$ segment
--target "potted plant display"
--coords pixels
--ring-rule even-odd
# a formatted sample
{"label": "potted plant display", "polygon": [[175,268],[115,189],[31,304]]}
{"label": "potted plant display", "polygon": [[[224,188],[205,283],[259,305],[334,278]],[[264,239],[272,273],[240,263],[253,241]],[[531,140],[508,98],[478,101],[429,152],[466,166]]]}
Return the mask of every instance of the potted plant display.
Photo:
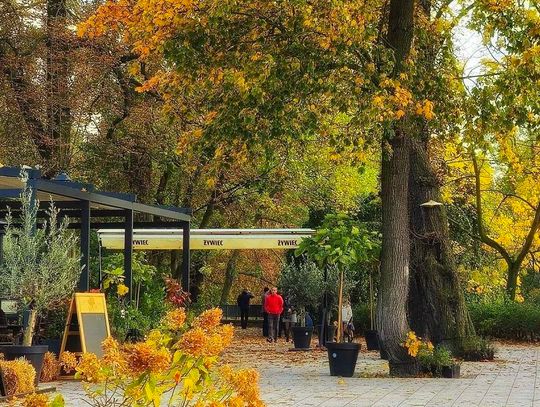
{"label": "potted plant display", "polygon": [[429,373],[434,377],[455,378],[460,378],[460,364],[456,362],[450,350],[444,346],[440,345],[435,347],[428,341],[422,341],[421,338],[417,338],[414,332],[409,332],[405,345],[410,355],[417,358],[422,372]]}
{"label": "potted plant display", "polygon": [[40,203],[32,200],[32,190],[26,187],[21,196],[22,211],[19,224],[15,225],[10,212],[6,218],[6,226],[4,240],[3,264],[0,268],[0,295],[16,300],[21,310],[27,310],[28,320],[23,332],[22,345],[8,345],[0,347],[0,351],[7,360],[23,357],[30,361],[36,369],[36,377],[39,379],[44,355],[48,347],[44,345],[35,345],[36,323],[38,316],[43,316],[45,311],[49,312],[62,305],[73,293],[81,271],[79,262],[80,258],[74,254],[79,252],[78,239],[67,228],[67,221],[58,222],[57,211],[52,203],[48,211],[48,220],[38,226],[37,221],[37,211]]}
{"label": "potted plant display", "polygon": [[460,378],[460,364],[456,362],[452,355],[451,351],[447,348],[443,346],[437,346],[433,352],[433,360],[436,370],[436,376],[447,378]]}
{"label": "potted plant display", "polygon": [[359,262],[369,260],[376,257],[379,249],[378,234],[369,230],[365,225],[355,221],[345,214],[331,214],[326,216],[322,226],[312,237],[304,239],[297,250],[297,253],[304,253],[318,263],[321,267],[325,268],[326,275],[325,283],[332,284],[338,301],[337,336],[336,342],[327,342],[326,346],[328,351],[330,374],[348,377],[353,376],[360,347],[358,343],[344,343],[342,314],[344,296],[354,286],[349,275],[350,271],[358,266]]}
{"label": "potted plant display", "polygon": [[314,262],[302,257],[298,263],[291,262],[284,267],[280,277],[280,286],[288,301],[296,312],[299,325],[291,327],[294,346],[298,349],[305,349],[310,348],[313,330],[313,326],[306,326],[306,308],[309,306],[316,306],[320,299],[320,294],[323,289],[323,272]]}
{"label": "potted plant display", "polygon": [[369,275],[369,299],[370,321],[370,329],[365,331],[365,338],[366,342],[367,350],[379,350],[379,341],[378,332],[375,328],[374,323],[374,293],[372,272]]}
{"label": "potted plant display", "polygon": [[352,342],[344,342],[342,313],[343,309],[343,289],[345,272],[342,268],[340,271],[338,300],[338,317],[336,342],[327,342],[326,346],[328,353],[330,372],[331,376],[338,376],[351,377],[354,373],[357,359],[360,348],[360,344]]}

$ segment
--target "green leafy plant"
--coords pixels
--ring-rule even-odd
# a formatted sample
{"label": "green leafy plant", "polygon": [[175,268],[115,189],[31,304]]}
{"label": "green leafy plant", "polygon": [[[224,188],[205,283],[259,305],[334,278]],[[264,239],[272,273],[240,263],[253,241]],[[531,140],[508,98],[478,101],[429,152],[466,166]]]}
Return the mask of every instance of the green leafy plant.
{"label": "green leafy plant", "polygon": [[303,257],[300,262],[291,262],[286,265],[281,272],[279,284],[284,294],[288,297],[298,312],[299,320],[302,327],[305,323],[305,311],[308,306],[317,306],[321,300],[321,292],[323,292],[325,285],[323,273],[322,269],[313,262]]}
{"label": "green leafy plant", "polygon": [[429,372],[436,376],[440,376],[442,371],[443,367],[450,367],[456,364],[451,351],[446,347],[441,345],[436,347],[433,347],[430,342],[421,342],[417,352],[416,357],[422,368],[425,372]]}
{"label": "green leafy plant", "polygon": [[[17,300],[21,309],[29,309],[29,324],[23,335],[23,345],[31,346],[36,326],[37,316],[61,305],[71,296],[78,281],[81,269],[78,256],[74,254],[79,252],[78,238],[67,229],[67,219],[59,223],[57,218],[58,212],[52,202],[47,212],[48,217],[47,222],[37,227],[37,211],[40,203],[32,200],[33,191],[26,187],[21,195],[22,211],[20,220],[21,226],[15,225],[11,211],[6,218],[7,223],[4,240],[4,260],[0,272],[0,292],[2,296]],[[27,178],[23,173],[22,178],[26,185]]]}
{"label": "green leafy plant", "polygon": [[[157,274],[157,270],[155,266],[147,263],[145,256],[141,253],[134,253],[132,261],[132,266],[134,289],[133,297],[136,304],[139,304],[142,287],[146,284],[151,281],[153,277]],[[112,287],[117,287],[123,285],[124,281],[123,254],[118,253],[107,256],[103,259],[103,269],[104,277],[101,284],[104,290],[108,290]]]}
{"label": "green leafy plant", "polygon": [[339,267],[351,268],[361,261],[368,261],[377,257],[380,249],[380,236],[378,232],[368,230],[365,224],[356,221],[345,214],[330,214],[326,215],[321,228],[316,231],[315,235],[310,238],[303,239],[296,251],[296,255],[305,254],[321,266],[325,266],[333,264]]}
{"label": "green leafy plant", "polygon": [[489,340],[482,338],[478,336],[471,336],[464,339],[461,344],[459,351],[459,356],[468,361],[472,361],[493,360],[495,353],[496,349]]}
{"label": "green leafy plant", "polygon": [[443,367],[447,367],[452,366],[455,362],[452,354],[450,350],[444,346],[440,345],[435,347],[433,351],[433,359],[432,363],[436,366],[438,370]]}
{"label": "green leafy plant", "polygon": [[366,225],[354,220],[346,214],[327,214],[321,228],[317,230],[314,236],[304,239],[296,251],[297,255],[304,254],[315,262],[326,271],[325,282],[331,284],[333,297],[338,299],[338,340],[340,339],[342,303],[342,298],[347,295],[356,284],[350,272],[357,267],[361,261],[370,261],[377,257],[380,249],[380,233],[369,230]]}

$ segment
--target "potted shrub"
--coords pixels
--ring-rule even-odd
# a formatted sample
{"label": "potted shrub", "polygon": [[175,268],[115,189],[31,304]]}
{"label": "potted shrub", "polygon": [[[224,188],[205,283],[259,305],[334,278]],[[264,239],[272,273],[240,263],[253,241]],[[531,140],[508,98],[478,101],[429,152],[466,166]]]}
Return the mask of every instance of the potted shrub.
{"label": "potted shrub", "polygon": [[328,353],[330,372],[331,376],[338,376],[351,377],[354,373],[357,359],[360,348],[360,344],[352,342],[344,342],[342,316],[343,294],[344,276],[345,272],[342,268],[340,271],[340,278],[338,298],[338,321],[336,342],[327,342],[326,345]]}
{"label": "potted shrub", "polygon": [[379,339],[378,332],[375,328],[374,323],[374,296],[373,279],[371,271],[369,274],[369,299],[370,321],[370,329],[365,331],[365,338],[367,350],[379,350]]}
{"label": "potted shrub", "polygon": [[435,366],[436,376],[447,378],[459,378],[460,374],[460,364],[456,362],[452,355],[451,351],[447,348],[443,346],[437,346],[433,352],[433,362]]}
{"label": "potted shrub", "polygon": [[345,214],[330,214],[325,217],[322,227],[311,237],[304,239],[297,250],[297,253],[304,253],[318,263],[325,271],[325,277],[330,275],[330,282],[326,277],[324,281],[336,288],[338,303],[338,319],[337,342],[326,342],[329,358],[330,374],[349,377],[353,375],[360,347],[359,343],[343,343],[342,327],[342,307],[344,294],[351,289],[354,284],[347,275],[348,271],[358,266],[360,262],[365,262],[377,258],[379,250],[379,236],[377,232],[370,231],[366,225],[355,221]]}
{"label": "potted shrub", "polygon": [[482,338],[478,336],[469,336],[463,340],[460,347],[458,351],[459,356],[464,360],[469,361],[476,361],[493,360],[495,353],[495,349],[491,342],[486,339]]}
{"label": "potted shrub", "polygon": [[296,311],[299,325],[292,327],[292,332],[293,342],[296,349],[305,349],[310,348],[313,330],[313,326],[307,328],[305,323],[306,309],[309,306],[316,306],[320,299],[320,294],[323,290],[323,272],[315,263],[303,257],[298,263],[291,262],[286,265],[282,271],[280,278],[280,288]]}
{"label": "potted shrub", "polygon": [[[431,373],[434,377],[459,378],[460,374],[460,364],[455,361],[450,350],[442,345],[435,347],[429,342],[422,341],[417,337],[417,345],[408,346],[409,354],[412,347],[417,346],[417,357],[421,367],[421,371],[425,373]],[[410,342],[410,333],[407,342]]]}
{"label": "potted shrub", "polygon": [[46,224],[37,225],[37,210],[40,203],[31,200],[32,192],[30,188],[26,188],[21,195],[22,211],[19,225],[14,225],[11,213],[6,217],[6,226],[4,240],[3,264],[0,268],[0,295],[16,300],[21,310],[28,310],[28,322],[23,333],[22,345],[8,345],[0,347],[0,353],[3,353],[6,359],[15,359],[23,356],[32,363],[36,371],[36,378],[40,377],[43,357],[48,347],[44,345],[33,345],[37,318],[63,304],[73,293],[80,274],[79,257],[73,254],[79,251],[78,239],[67,230],[67,221],[65,220],[59,224],[57,217],[58,212],[51,203]]}

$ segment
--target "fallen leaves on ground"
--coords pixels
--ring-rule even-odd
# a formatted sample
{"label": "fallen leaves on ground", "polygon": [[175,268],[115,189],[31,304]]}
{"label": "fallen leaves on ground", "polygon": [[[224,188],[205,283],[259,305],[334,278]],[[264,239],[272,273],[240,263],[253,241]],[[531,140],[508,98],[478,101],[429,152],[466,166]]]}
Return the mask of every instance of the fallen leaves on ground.
{"label": "fallen leaves on ground", "polygon": [[266,362],[270,362],[274,365],[281,365],[286,368],[291,365],[299,365],[327,360],[327,354],[325,349],[317,348],[317,340],[316,336],[313,337],[311,350],[305,351],[291,351],[294,347],[292,339],[287,343],[284,337],[278,339],[278,343],[270,343],[263,337],[261,328],[248,328],[244,330],[236,327],[233,342],[224,352],[221,359],[223,363],[233,364],[243,366],[259,366]]}

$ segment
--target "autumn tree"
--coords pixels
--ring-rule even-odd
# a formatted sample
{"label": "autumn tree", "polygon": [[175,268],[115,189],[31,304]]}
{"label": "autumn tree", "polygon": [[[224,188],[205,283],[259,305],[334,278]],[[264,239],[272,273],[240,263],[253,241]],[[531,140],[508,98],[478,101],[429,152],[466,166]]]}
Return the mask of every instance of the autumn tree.
{"label": "autumn tree", "polygon": [[[421,259],[414,265],[415,307],[414,320],[423,332],[441,339],[456,339],[468,332],[464,304],[450,256],[446,219],[442,210],[432,212],[428,229],[416,225],[425,216],[419,205],[428,198],[437,199],[439,184],[431,169],[427,152],[430,131],[423,121],[435,118],[428,86],[419,79],[425,72],[414,69],[413,58],[420,51],[430,55],[429,47],[412,49],[413,39],[419,33],[414,26],[415,1],[392,2],[389,10],[380,2],[307,2],[285,1],[277,3],[256,1],[236,2],[191,1],[150,3],[133,0],[107,1],[79,30],[86,38],[121,37],[133,48],[139,64],[131,74],[142,84],[137,90],[157,94],[163,97],[165,110],[180,126],[179,146],[208,146],[209,157],[226,146],[244,149],[244,157],[260,150],[271,154],[272,141],[281,140],[285,145],[319,139],[332,147],[335,155],[356,154],[359,161],[365,160],[365,151],[382,142],[383,164],[382,168],[383,230],[386,240],[383,248],[382,287],[380,305],[387,322],[381,329],[383,340],[391,355],[392,373],[411,374],[415,368],[400,346],[408,328],[407,314],[410,258],[411,252]],[[431,307],[441,310],[425,324],[420,317]],[[419,174],[429,182],[415,183],[413,197],[410,201],[411,181]],[[409,230],[411,221],[419,237],[411,247]],[[432,79],[439,67],[425,57]],[[428,6],[419,16],[429,22],[431,12]],[[205,213],[214,214],[215,199],[205,207]],[[439,295],[442,285],[451,284],[447,295]],[[145,75],[144,67],[153,67],[152,76]],[[217,176],[215,185],[222,185],[223,177]],[[426,290],[434,290],[424,300],[422,296]],[[426,33],[423,44],[430,43]]]}
{"label": "autumn tree", "polygon": [[474,199],[473,205],[476,211],[478,237],[486,245],[500,255],[506,264],[507,271],[506,288],[509,297],[515,300],[521,270],[538,246],[538,231],[540,227],[540,203],[537,184],[539,169],[538,162],[540,125],[540,106],[537,85],[539,76],[540,34],[540,14],[535,4],[527,2],[499,2],[484,0],[474,4],[471,26],[482,33],[485,46],[490,50],[493,57],[484,61],[484,68],[472,90],[465,140],[475,182]]}
{"label": "autumn tree", "polygon": [[434,144],[455,145],[460,123],[459,117],[463,115],[462,102],[465,92],[459,77],[461,70],[453,46],[453,30],[471,8],[466,4],[455,10],[448,9],[446,2],[420,1],[416,7],[415,50],[416,57],[411,72],[411,88],[416,99],[428,99],[434,103],[436,114],[419,119],[413,129],[410,146],[409,204],[411,239],[410,291],[408,309],[412,329],[423,337],[428,337],[435,343],[444,343],[458,350],[462,339],[475,334],[469,318],[455,260],[449,232],[447,213],[445,205],[425,206],[428,201],[443,202],[441,188],[445,179],[438,171],[436,164],[442,158]]}

